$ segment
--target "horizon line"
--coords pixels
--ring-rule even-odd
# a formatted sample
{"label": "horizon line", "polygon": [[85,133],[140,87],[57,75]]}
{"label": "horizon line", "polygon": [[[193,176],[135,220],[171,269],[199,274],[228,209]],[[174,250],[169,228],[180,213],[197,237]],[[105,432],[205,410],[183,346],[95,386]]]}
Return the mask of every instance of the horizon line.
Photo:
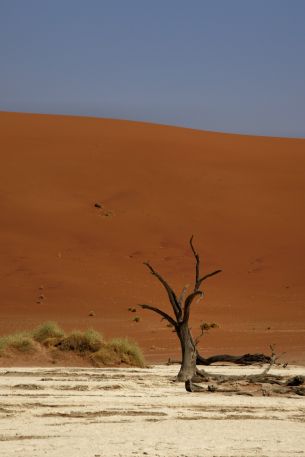
{"label": "horizon line", "polygon": [[247,137],[262,138],[270,139],[289,140],[305,140],[305,136],[277,136],[270,134],[261,135],[257,134],[236,132],[236,131],[231,132],[219,130],[200,129],[198,128],[190,127],[178,124],[166,124],[160,123],[153,121],[148,121],[144,120],[123,118],[109,117],[103,117],[96,115],[70,114],[72,113],[55,113],[35,111],[26,111],[4,110],[0,109],[0,114],[16,114],[34,116],[66,117],[79,118],[110,121],[127,122],[138,124],[142,124],[154,126],[159,127],[166,127],[202,133],[206,133],[224,135],[231,135]]}

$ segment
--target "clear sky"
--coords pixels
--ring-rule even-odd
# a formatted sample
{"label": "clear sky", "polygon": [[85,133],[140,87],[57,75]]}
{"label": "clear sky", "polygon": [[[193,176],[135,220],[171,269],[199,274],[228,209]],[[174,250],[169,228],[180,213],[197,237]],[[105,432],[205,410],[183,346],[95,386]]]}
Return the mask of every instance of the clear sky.
{"label": "clear sky", "polygon": [[0,110],[84,115],[148,121],[211,130],[281,136],[294,136],[305,137],[305,0],[0,0]]}

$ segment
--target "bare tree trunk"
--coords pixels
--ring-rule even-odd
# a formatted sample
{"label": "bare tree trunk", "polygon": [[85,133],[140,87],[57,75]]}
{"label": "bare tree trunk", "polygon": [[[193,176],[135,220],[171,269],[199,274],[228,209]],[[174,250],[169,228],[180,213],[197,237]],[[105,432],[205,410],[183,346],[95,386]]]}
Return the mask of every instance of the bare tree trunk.
{"label": "bare tree trunk", "polygon": [[178,381],[185,381],[192,378],[196,372],[196,356],[197,358],[196,346],[195,346],[187,323],[183,323],[177,330],[178,335],[181,347],[182,359],[181,366],[177,378]]}

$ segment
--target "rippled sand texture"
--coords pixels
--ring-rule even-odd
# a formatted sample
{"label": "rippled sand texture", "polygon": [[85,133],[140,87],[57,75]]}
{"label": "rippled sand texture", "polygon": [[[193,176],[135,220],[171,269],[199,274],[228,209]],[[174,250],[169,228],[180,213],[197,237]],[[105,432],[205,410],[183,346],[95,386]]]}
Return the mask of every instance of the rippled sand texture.
{"label": "rippled sand texture", "polygon": [[[0,369],[0,455],[7,456],[40,457],[44,455],[51,457],[71,456],[76,457],[127,457],[147,455],[153,457],[243,457],[262,456],[271,457],[302,456],[305,452],[305,397],[288,398],[276,397],[248,397],[215,393],[186,393],[184,384],[172,383],[178,367],[157,366],[145,369],[78,369],[68,368],[46,369],[36,368]],[[288,367],[281,372],[285,375],[305,374],[304,368]],[[214,367],[213,371],[239,374],[241,369],[234,367]],[[248,368],[242,370],[255,373],[259,368]]]}

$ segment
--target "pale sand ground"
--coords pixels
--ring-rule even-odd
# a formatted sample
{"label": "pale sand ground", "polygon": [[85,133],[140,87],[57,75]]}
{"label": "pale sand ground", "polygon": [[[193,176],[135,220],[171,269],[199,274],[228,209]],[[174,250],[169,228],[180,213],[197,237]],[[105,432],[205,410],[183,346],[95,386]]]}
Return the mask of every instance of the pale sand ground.
{"label": "pale sand ground", "polygon": [[[0,369],[0,456],[34,457],[46,455],[50,457],[138,456],[195,457],[263,456],[270,457],[305,455],[305,397],[284,398],[231,396],[212,393],[186,393],[184,385],[171,382],[177,371],[177,366],[156,366],[145,369],[18,368]],[[242,369],[235,367],[215,367],[208,370],[237,374]],[[283,370],[284,375],[305,374],[305,368],[289,367]],[[246,371],[257,371],[257,368],[242,368]]]}

